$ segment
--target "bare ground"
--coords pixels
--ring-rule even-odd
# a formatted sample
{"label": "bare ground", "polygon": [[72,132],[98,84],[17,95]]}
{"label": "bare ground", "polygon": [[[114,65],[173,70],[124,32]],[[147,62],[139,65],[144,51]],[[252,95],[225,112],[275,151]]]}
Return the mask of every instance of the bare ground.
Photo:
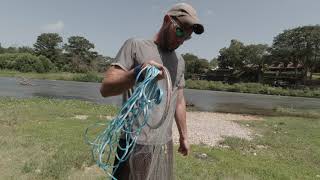
{"label": "bare ground", "polygon": [[[250,140],[252,135],[251,130],[245,126],[242,126],[233,121],[261,120],[261,118],[257,116],[224,113],[202,112],[187,112],[187,116],[188,136],[190,144],[205,144],[211,146],[215,146],[219,141],[223,140],[223,136],[232,136],[246,139]],[[173,139],[175,143],[179,143],[179,133],[174,122],[173,131]]]}

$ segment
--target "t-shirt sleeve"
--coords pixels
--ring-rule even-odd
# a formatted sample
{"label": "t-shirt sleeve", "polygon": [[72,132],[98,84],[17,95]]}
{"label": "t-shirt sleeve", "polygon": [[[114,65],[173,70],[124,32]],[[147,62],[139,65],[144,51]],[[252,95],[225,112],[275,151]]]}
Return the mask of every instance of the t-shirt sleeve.
{"label": "t-shirt sleeve", "polygon": [[134,57],[136,56],[135,49],[135,44],[134,39],[129,39],[125,41],[125,42],[117,54],[115,59],[114,60],[111,64],[111,65],[115,65],[120,67],[125,70],[128,71],[134,67],[135,61],[136,58]]}
{"label": "t-shirt sleeve", "polygon": [[182,56],[181,56],[179,60],[181,64],[180,66],[181,70],[181,73],[178,84],[178,86],[177,84],[178,88],[184,88],[185,86],[185,76],[184,78],[185,70],[185,62]]}
{"label": "t-shirt sleeve", "polygon": [[185,82],[184,73],[183,73],[181,78],[178,84],[178,88],[184,88],[185,86]]}

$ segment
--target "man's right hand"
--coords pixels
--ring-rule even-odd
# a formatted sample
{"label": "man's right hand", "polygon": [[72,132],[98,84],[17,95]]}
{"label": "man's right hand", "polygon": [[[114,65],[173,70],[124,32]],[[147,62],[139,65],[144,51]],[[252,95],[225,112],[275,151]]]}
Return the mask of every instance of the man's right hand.
{"label": "man's right hand", "polygon": [[157,77],[158,80],[164,79],[164,67],[163,65],[156,62],[152,60],[150,61],[149,61],[145,63],[144,64],[143,62],[142,69],[146,67],[147,65],[151,65],[157,67],[160,71],[159,75]]}
{"label": "man's right hand", "polygon": [[[103,97],[106,97],[118,95],[131,88],[134,86],[135,80],[134,69],[127,71],[123,70],[121,67],[117,66],[112,66],[106,71],[100,90],[100,92]],[[164,66],[152,60],[142,64],[142,69],[148,65],[152,65],[158,68],[160,71],[159,75],[157,76],[158,80],[160,80],[164,78]]]}

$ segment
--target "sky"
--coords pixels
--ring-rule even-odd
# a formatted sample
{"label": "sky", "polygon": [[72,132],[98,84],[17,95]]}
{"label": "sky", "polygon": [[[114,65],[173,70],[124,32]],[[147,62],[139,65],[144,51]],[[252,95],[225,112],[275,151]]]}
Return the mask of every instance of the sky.
{"label": "sky", "polygon": [[38,36],[42,33],[46,33],[50,32],[59,33],[65,44],[69,36],[83,36],[95,45],[94,50],[105,56],[115,57],[118,51],[126,39],[133,37],[151,39],[158,31],[163,21],[163,18],[167,10],[175,3],[184,2],[191,4],[197,11],[199,19],[205,28],[205,32],[201,35],[193,35],[192,39],[184,43],[177,51],[180,53],[190,53],[194,54],[200,58],[204,58],[210,60],[218,56],[220,48],[228,47],[232,39],[236,39],[246,44],[266,44],[271,45],[274,37],[285,30],[305,25],[313,25],[320,24],[320,0],[192,0],[188,1],[176,0],[60,0],[0,0],[0,42],[3,47],[16,46],[33,46]]}

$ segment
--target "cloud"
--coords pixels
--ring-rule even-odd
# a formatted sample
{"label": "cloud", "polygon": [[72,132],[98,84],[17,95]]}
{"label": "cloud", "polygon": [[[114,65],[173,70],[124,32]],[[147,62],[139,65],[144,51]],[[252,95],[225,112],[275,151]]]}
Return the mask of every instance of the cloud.
{"label": "cloud", "polygon": [[160,6],[158,5],[153,5],[151,6],[152,10],[156,10],[160,9]]}
{"label": "cloud", "polygon": [[213,11],[211,10],[207,10],[206,13],[207,16],[209,16],[213,14]]}
{"label": "cloud", "polygon": [[42,31],[49,32],[53,32],[57,33],[60,32],[64,29],[64,25],[63,21],[58,21],[58,22],[50,24],[44,25],[41,29]]}

